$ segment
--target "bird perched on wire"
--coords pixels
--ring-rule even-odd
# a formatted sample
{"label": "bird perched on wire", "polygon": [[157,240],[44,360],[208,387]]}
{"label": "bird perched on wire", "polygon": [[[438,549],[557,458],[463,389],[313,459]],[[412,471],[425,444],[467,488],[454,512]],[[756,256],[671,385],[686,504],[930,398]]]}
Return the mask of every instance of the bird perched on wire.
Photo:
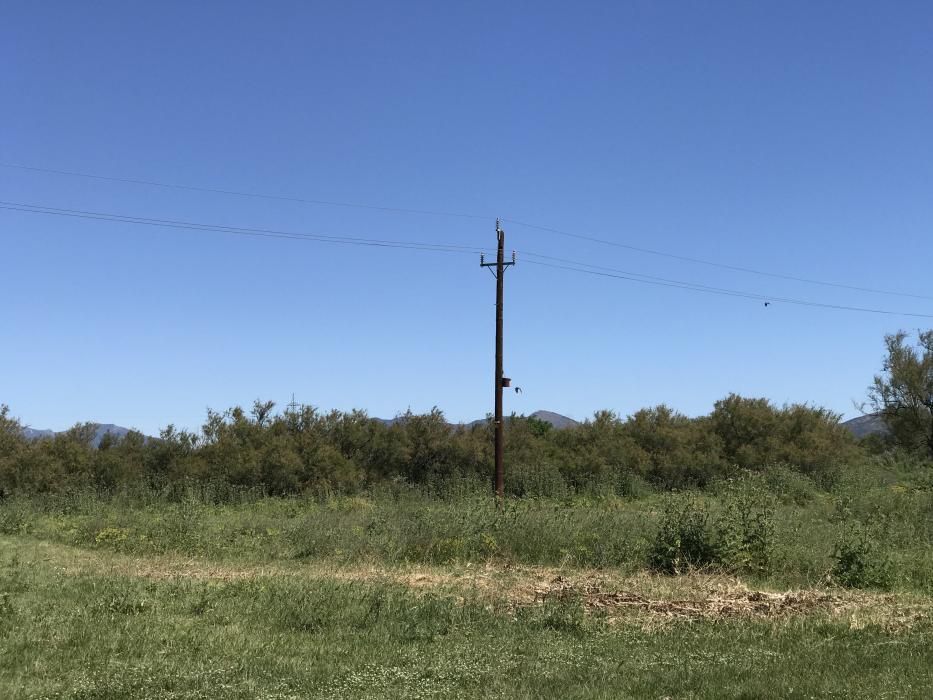
{"label": "bird perched on wire", "polygon": [[769,301],[765,301],[767,302],[764,302],[764,306],[766,307],[770,306],[770,302]]}
{"label": "bird perched on wire", "polygon": [[515,389],[515,393],[517,394],[521,394],[522,392],[522,391],[521,387],[516,386]]}

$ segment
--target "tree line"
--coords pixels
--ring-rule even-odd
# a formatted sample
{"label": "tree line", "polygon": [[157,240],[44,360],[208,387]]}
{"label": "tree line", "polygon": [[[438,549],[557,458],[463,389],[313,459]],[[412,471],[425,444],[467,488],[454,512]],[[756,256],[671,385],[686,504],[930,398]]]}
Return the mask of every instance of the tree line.
{"label": "tree line", "polygon": [[[491,420],[472,426],[449,425],[438,408],[424,414],[406,413],[390,424],[371,418],[364,411],[321,412],[311,406],[276,414],[274,403],[256,401],[250,409],[211,410],[197,433],[168,427],[151,440],[134,431],[119,439],[107,435],[97,447],[92,446],[94,426],[87,423],[47,439],[28,440],[7,406],[0,407],[0,494],[52,493],[74,488],[121,489],[144,485],[157,489],[190,482],[209,483],[234,489],[251,488],[278,495],[324,492],[352,493],[391,481],[440,488],[453,482],[489,480],[493,464]],[[906,333],[886,337],[887,356],[869,391],[869,402],[891,429],[888,437],[858,441],[841,425],[838,413],[805,404],[775,405],[767,399],[730,395],[717,402],[708,416],[688,417],[664,405],[643,409],[625,418],[604,410],[578,426],[558,430],[536,418],[512,415],[506,422],[507,490],[515,496],[550,495],[597,490],[627,493],[642,486],[664,489],[699,487],[742,470],[761,470],[777,464],[828,484],[846,468],[873,451],[899,448],[927,458],[933,457],[933,330],[920,334],[918,346],[909,346]]]}
{"label": "tree line", "polygon": [[[388,425],[359,411],[322,413],[310,407],[273,415],[274,403],[256,401],[249,411],[239,407],[223,412],[210,411],[200,432],[179,431],[170,426],[152,440],[135,431],[118,440],[107,434],[96,449],[92,446],[94,425],[80,425],[50,438],[30,441],[22,437],[22,428],[5,406],[0,410],[0,487],[4,492],[39,493],[86,486],[113,489],[143,483],[156,487],[187,480],[254,488],[281,495],[315,491],[355,492],[389,480],[435,487],[454,480],[483,480],[490,476],[493,461],[491,421],[471,426],[450,426],[438,408],[424,414],[407,413]],[[857,445],[832,412],[803,405],[775,407],[769,401],[732,395],[718,402],[710,415],[692,419],[664,406],[641,410],[625,420],[605,410],[578,426],[558,430],[534,417],[512,416],[506,422],[509,491],[516,495],[601,488],[624,492],[635,478],[661,488],[701,486],[738,468],[753,469],[776,463],[787,464],[818,479],[825,479],[860,453]]]}

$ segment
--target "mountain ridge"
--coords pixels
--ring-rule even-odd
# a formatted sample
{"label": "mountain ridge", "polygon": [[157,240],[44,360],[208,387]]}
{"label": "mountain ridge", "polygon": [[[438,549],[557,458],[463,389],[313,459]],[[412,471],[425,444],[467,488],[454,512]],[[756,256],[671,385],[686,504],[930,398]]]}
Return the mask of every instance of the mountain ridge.
{"label": "mountain ridge", "polygon": [[[856,437],[860,439],[869,435],[886,435],[890,432],[882,417],[878,413],[859,416],[839,423]],[[578,426],[582,423],[560,413],[546,410],[538,410],[525,417],[540,420],[559,430]],[[111,423],[91,423],[95,430],[91,443],[95,447],[99,446],[105,435],[109,435],[122,440],[132,429]],[[29,440],[49,439],[66,432],[32,428],[27,426],[22,429],[23,436]],[[462,423],[449,423],[453,427],[473,427],[484,424],[489,418],[484,418]],[[390,419],[374,417],[372,419],[390,427],[404,418],[403,414]],[[146,439],[153,439],[147,436]]]}
{"label": "mountain ridge", "polygon": [[[94,435],[90,443],[95,448],[99,446],[106,435],[119,439],[125,437],[132,429],[111,423],[100,423],[93,422],[89,423],[95,430]],[[563,429],[579,425],[578,421],[558,413],[544,410],[538,410],[528,416],[552,425],[556,429]],[[22,432],[26,440],[35,440],[50,439],[69,431],[55,431],[48,429],[38,429],[30,427],[23,427]],[[450,423],[451,427],[472,427],[483,424],[488,420],[484,418],[465,423]],[[401,415],[394,418],[388,419],[374,417],[373,419],[390,427],[405,417]],[[154,439],[146,435],[145,440]]]}
{"label": "mountain ridge", "polygon": [[[90,443],[93,447],[97,448],[108,433],[112,438],[121,439],[131,432],[131,429],[111,423],[101,423],[91,422],[87,424],[93,426],[95,431]],[[22,432],[26,440],[35,440],[50,439],[69,431],[55,431],[48,429],[37,429],[30,427],[23,427]],[[152,439],[146,436],[145,439]]]}
{"label": "mountain ridge", "polygon": [[890,434],[890,430],[881,415],[877,413],[867,414],[850,419],[841,423],[841,425],[851,432],[853,436],[859,439],[871,435],[878,435],[885,436]]}
{"label": "mountain ridge", "polygon": [[[524,417],[537,419],[550,424],[556,429],[562,429],[576,426],[581,423],[567,416],[555,412],[544,410],[538,410]],[[471,428],[476,426],[485,424],[489,418],[483,418],[467,422],[449,423],[450,427],[458,427]],[[386,425],[390,426],[404,420],[404,415],[400,415],[390,419],[380,418],[372,418]]]}

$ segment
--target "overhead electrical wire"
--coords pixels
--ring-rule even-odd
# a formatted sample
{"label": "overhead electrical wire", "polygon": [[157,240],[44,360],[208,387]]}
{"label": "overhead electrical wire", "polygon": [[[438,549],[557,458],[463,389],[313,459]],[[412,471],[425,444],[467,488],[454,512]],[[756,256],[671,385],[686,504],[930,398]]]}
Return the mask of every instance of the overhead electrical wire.
{"label": "overhead electrical wire", "polygon": [[[46,168],[6,162],[0,162],[0,167],[43,173],[163,188],[272,200],[390,212],[449,217],[476,220],[490,220],[495,217],[480,214],[385,206],[261,193],[170,183],[155,180],[117,177],[69,170]],[[504,222],[530,229],[597,243],[645,254],[738,272],[802,283],[868,293],[919,299],[933,300],[933,296],[828,281],[719,262],[624,243],[617,241],[527,222],[511,218],[501,218]]]}
{"label": "overhead electrical wire", "polygon": [[723,263],[646,248],[581,234],[566,231],[550,227],[533,224],[503,217],[502,221],[524,227],[616,247],[641,253],[729,270],[804,283],[870,293],[921,299],[933,300],[933,296],[902,292],[826,281],[772,272]]}
{"label": "overhead electrical wire", "polygon": [[279,195],[170,183],[146,179],[126,178],[57,169],[35,167],[12,163],[0,162],[0,167],[52,174],[62,175],[129,184],[144,185],[163,188],[262,199],[328,206],[374,210],[379,211],[471,219],[489,220],[494,217],[484,215],[422,209],[382,206],[369,204],[307,198],[285,195]]}
{"label": "overhead electrical wire", "polygon": [[595,269],[586,269],[593,266],[581,267],[529,260],[524,263],[557,269],[660,286],[670,287],[714,294],[752,299],[770,304],[775,302],[837,310],[922,318],[933,318],[933,314],[927,314],[826,303],[785,297],[775,296],[722,288],[713,287],[663,278],[657,278],[637,273],[616,273]]}
{"label": "overhead electrical wire", "polygon": [[[177,229],[224,233],[238,235],[390,248],[399,248],[438,252],[477,254],[483,252],[475,247],[456,244],[444,244],[307,233],[200,223],[181,220],[134,216],[5,201],[0,201],[0,209],[21,212]],[[787,297],[783,297],[712,286],[607,267],[523,250],[520,254],[540,260],[525,260],[526,263],[550,268],[667,287],[767,302],[776,302],[829,309],[933,319],[933,315],[828,303]]]}
{"label": "overhead electrical wire", "polygon": [[443,252],[476,254],[487,252],[476,246],[364,238],[360,237],[305,233],[279,230],[228,226],[170,219],[162,219],[71,209],[67,209],[38,205],[4,201],[0,201],[0,209],[30,213],[143,225],[167,228],[213,232],[259,237],[276,238],[376,247],[397,248]]}

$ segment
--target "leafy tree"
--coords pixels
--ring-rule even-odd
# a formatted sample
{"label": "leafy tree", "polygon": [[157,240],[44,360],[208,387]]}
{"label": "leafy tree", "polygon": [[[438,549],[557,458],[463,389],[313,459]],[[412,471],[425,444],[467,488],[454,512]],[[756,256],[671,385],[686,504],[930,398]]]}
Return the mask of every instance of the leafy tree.
{"label": "leafy tree", "polygon": [[824,481],[831,481],[839,468],[858,454],[854,438],[839,424],[840,416],[826,409],[805,404],[791,404],[778,408],[765,398],[748,398],[732,394],[717,402],[709,418],[712,428],[722,442],[723,457],[731,463],[742,468],[759,470],[774,464],[789,464]]}
{"label": "leafy tree", "polygon": [[251,410],[251,414],[253,417],[256,424],[261,427],[265,425],[270,418],[276,402],[270,401],[266,401],[264,402],[259,399],[256,399]]}
{"label": "leafy tree", "polygon": [[636,451],[630,439],[623,435],[623,423],[613,411],[601,410],[594,413],[593,418],[573,428],[553,432],[553,440],[561,449],[550,457],[550,461],[558,464],[568,485],[575,490],[585,489],[589,486],[608,485],[623,470],[634,469],[638,458],[632,456]]}
{"label": "leafy tree", "polygon": [[404,461],[401,471],[408,480],[415,483],[422,483],[438,476],[448,474],[461,466],[456,459],[451,438],[452,431],[440,409],[434,407],[429,413],[421,415],[413,414],[410,410],[398,418],[391,430],[403,435]]}
{"label": "leafy tree", "polygon": [[0,404],[0,454],[6,454],[23,445],[24,439],[21,425],[17,419],[13,418],[9,415],[9,407],[4,404]]}
{"label": "leafy tree", "polygon": [[9,416],[9,406],[0,403],[0,498],[15,487],[15,481],[17,474],[16,466],[21,454],[26,449],[26,442],[23,436],[22,427],[19,421]]}
{"label": "leafy tree", "polygon": [[778,412],[768,399],[743,397],[736,394],[732,394],[716,402],[710,417],[713,429],[722,441],[724,457],[733,464],[744,468],[761,467],[772,458],[779,445],[779,417]]}
{"label": "leafy tree", "polygon": [[704,485],[721,470],[722,464],[720,439],[709,428],[707,418],[691,419],[662,404],[653,408],[642,409],[633,414],[624,425],[624,434],[633,441],[639,454],[639,459],[650,481],[665,488],[678,488],[689,485]]}
{"label": "leafy tree", "polygon": [[782,408],[778,413],[778,447],[768,462],[791,464],[826,485],[834,480],[839,468],[857,459],[859,452],[855,439],[849,431],[840,424],[841,416],[827,409],[803,404],[792,404]]}
{"label": "leafy tree", "polygon": [[873,383],[869,388],[869,401],[872,408],[881,415],[889,428],[897,445],[933,458],[933,330],[919,332],[916,347],[907,343],[908,334],[903,331],[885,336],[887,355],[883,360],[882,374],[875,376]]}
{"label": "leafy tree", "polygon": [[533,416],[530,416],[525,419],[527,422],[529,428],[534,435],[538,437],[545,437],[553,428],[552,424],[546,421],[537,418]]}
{"label": "leafy tree", "polygon": [[161,430],[159,438],[151,440],[140,446],[144,472],[151,483],[159,486],[193,476],[199,471],[199,464],[193,459],[199,440],[197,434],[177,430],[174,425],[170,424]]}

